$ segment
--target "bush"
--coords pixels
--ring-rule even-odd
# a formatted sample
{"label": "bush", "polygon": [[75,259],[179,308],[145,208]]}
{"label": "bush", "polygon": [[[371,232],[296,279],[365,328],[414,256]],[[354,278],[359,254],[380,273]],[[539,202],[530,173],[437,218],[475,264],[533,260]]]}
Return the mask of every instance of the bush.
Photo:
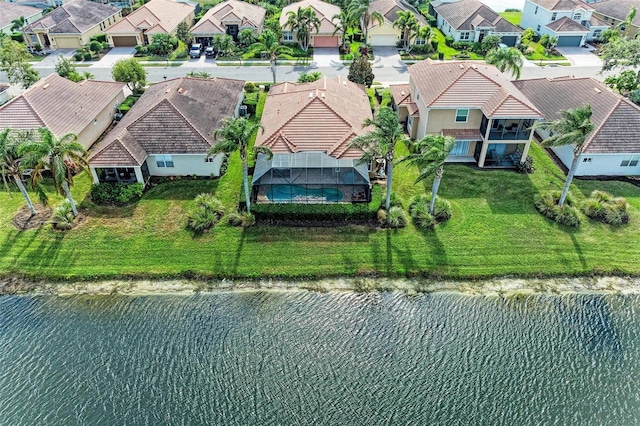
{"label": "bush", "polygon": [[404,201],[396,192],[392,192],[390,198],[390,207],[397,207],[404,208]]}
{"label": "bush", "polygon": [[407,226],[408,222],[406,215],[404,211],[401,207],[395,206],[390,208],[386,215],[384,222],[382,222],[384,226],[391,228],[402,228]]}
{"label": "bush", "polygon": [[471,49],[474,43],[468,42],[453,42],[451,46],[452,47],[457,50],[462,51],[472,50]]}
{"label": "bush", "polygon": [[[433,218],[436,223],[444,222],[450,219],[452,215],[452,211],[451,206],[449,201],[440,197],[436,197],[436,202],[435,202]],[[431,193],[413,197],[410,203],[409,208],[410,213],[413,207],[417,205],[426,205],[426,210],[428,213],[428,208],[430,204],[431,198]]]}
{"label": "bush", "polygon": [[254,225],[256,221],[255,217],[252,213],[248,212],[233,212],[228,215],[227,221],[229,225],[237,227],[241,227],[245,228],[250,227]]}
{"label": "bush", "polygon": [[454,41],[453,37],[449,36],[445,36],[445,45],[449,47],[451,47],[454,42]]}
{"label": "bush", "polygon": [[535,169],[533,165],[533,159],[532,157],[527,155],[525,159],[525,161],[519,162],[517,166],[517,170],[519,173],[526,174],[530,174],[534,173]]}
{"label": "bush", "polygon": [[61,204],[57,206],[53,213],[52,218],[52,223],[54,228],[60,230],[70,230],[73,226],[74,218],[72,210],[71,203],[66,198]]}
{"label": "bush", "polygon": [[426,196],[422,195],[423,196],[417,196],[412,199],[409,209],[409,213],[415,225],[419,228],[424,230],[429,229],[433,229],[435,224],[435,220],[429,212],[429,201]]}
{"label": "bush", "polygon": [[561,194],[558,190],[554,192],[539,196],[536,197],[535,204],[535,208],[545,217],[562,225],[574,227],[578,227],[581,222],[578,209],[574,205],[574,201],[570,194],[568,194],[564,204],[561,208],[558,203]]}
{"label": "bush", "polygon": [[103,47],[102,43],[97,41],[91,41],[88,46],[90,51],[96,54],[100,53],[102,51]]}
{"label": "bush", "polygon": [[217,224],[224,213],[224,209],[221,202],[211,194],[207,193],[203,193],[196,196],[194,200],[194,205],[189,214],[187,225],[188,228],[197,233],[201,233],[207,231]]}
{"label": "bush", "polygon": [[621,197],[615,198],[610,194],[606,192],[596,190],[591,193],[591,197],[583,203],[581,210],[586,216],[594,220],[613,225],[621,225],[629,222],[628,209],[628,205],[627,200]]}
{"label": "bush", "polygon": [[107,183],[93,184],[90,193],[91,199],[94,204],[124,204],[137,199],[141,197],[143,193],[144,185],[140,183],[125,184],[114,182],[105,182]]}
{"label": "bush", "polygon": [[10,35],[11,40],[16,41],[20,43],[22,43],[24,42],[24,38],[22,33],[17,33],[15,32]]}
{"label": "bush", "polygon": [[83,54],[83,59],[88,61],[92,59],[92,54],[88,52],[87,52]]}
{"label": "bush", "polygon": [[89,39],[92,41],[97,41],[103,43],[107,43],[107,38],[106,34],[96,34]]}
{"label": "bush", "polygon": [[102,49],[105,50],[110,48],[110,47],[109,43],[105,41],[106,42],[102,42]]}
{"label": "bush", "polygon": [[252,82],[249,81],[245,83],[244,87],[244,91],[247,93],[253,93],[257,91],[257,89],[256,85]]}
{"label": "bush", "polygon": [[80,61],[82,60],[84,55],[82,54],[84,53],[77,52],[74,54],[74,58],[76,61]]}

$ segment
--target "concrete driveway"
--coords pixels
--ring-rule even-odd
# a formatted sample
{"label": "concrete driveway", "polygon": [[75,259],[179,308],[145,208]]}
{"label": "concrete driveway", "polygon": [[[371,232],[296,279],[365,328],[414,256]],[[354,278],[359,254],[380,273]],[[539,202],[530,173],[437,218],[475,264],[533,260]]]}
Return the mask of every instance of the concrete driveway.
{"label": "concrete driveway", "polygon": [[587,48],[577,47],[556,47],[556,50],[566,57],[572,66],[587,67],[598,67],[602,66],[602,62],[599,57],[595,53],[595,48],[588,46]]}
{"label": "concrete driveway", "polygon": [[127,59],[132,58],[136,51],[133,47],[115,47],[110,50],[107,54],[98,61],[92,64],[89,68],[111,68],[118,60],[123,59]]}
{"label": "concrete driveway", "polygon": [[406,69],[406,65],[402,62],[397,48],[395,47],[377,46],[379,47],[373,46],[374,60],[372,66],[373,68],[392,67],[399,69]]}
{"label": "concrete driveway", "polygon": [[75,53],[76,49],[56,49],[56,50],[47,55],[43,60],[34,64],[34,68],[54,68],[56,63],[59,58],[63,57],[68,58],[72,58],[74,53]]}
{"label": "concrete driveway", "polygon": [[317,67],[343,67],[342,60],[341,62],[338,48],[314,48],[313,55],[313,65]]}

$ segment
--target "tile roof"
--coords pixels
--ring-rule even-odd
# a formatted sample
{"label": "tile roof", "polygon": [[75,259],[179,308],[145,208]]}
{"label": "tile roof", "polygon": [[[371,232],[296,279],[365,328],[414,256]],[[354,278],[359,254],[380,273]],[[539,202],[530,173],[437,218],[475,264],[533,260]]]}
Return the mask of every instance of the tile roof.
{"label": "tile roof", "polygon": [[546,25],[546,27],[556,32],[588,32],[589,29],[577,22],[567,17],[563,17],[555,21]]}
{"label": "tile roof", "polygon": [[[427,25],[427,22],[422,15],[415,10],[398,0],[374,0],[370,2],[370,11],[376,11],[383,15],[388,24],[392,25],[398,17],[396,12],[406,11],[410,11],[414,13],[418,21],[422,25]],[[371,22],[370,27],[372,27],[379,24]]]}
{"label": "tile roof", "polygon": [[328,34],[332,33],[335,29],[335,26],[332,22],[332,17],[339,14],[341,10],[339,6],[318,0],[303,0],[284,7],[280,16],[279,22],[281,26],[285,26],[288,19],[287,14],[290,10],[295,13],[299,8],[304,8],[311,7],[316,13],[317,18],[321,21],[326,20],[323,24],[321,33]]}
{"label": "tile roof", "polygon": [[447,136],[455,137],[454,138],[459,141],[465,140],[470,141],[481,141],[484,139],[482,134],[479,129],[442,129],[442,135],[446,137]]}
{"label": "tile roof", "polygon": [[118,13],[120,9],[110,5],[87,0],[73,0],[60,6],[41,18],[25,27],[25,32],[31,32],[35,29],[48,29],[50,33],[74,33],[81,34],[89,30],[110,17]]}
{"label": "tile roof", "polygon": [[150,34],[159,33],[171,33],[176,29],[180,22],[184,21],[187,17],[195,11],[195,6],[187,3],[178,2],[170,0],[152,0],[139,8],[105,31],[108,34],[118,34],[136,32],[143,30]]}
{"label": "tile roof", "polygon": [[[639,0],[606,0],[595,3],[592,5],[597,13],[608,16],[620,21],[624,21],[632,7],[640,8]],[[640,14],[636,14],[632,22],[634,26],[640,27]]]}
{"label": "tile roof", "polygon": [[414,83],[423,102],[430,108],[474,108],[481,109],[486,116],[491,118],[512,117],[542,118],[540,111],[495,67],[491,65],[460,62],[435,62],[428,59],[409,66],[410,78]]}
{"label": "tile roof", "polygon": [[205,79],[197,79],[184,77],[165,81],[151,86],[116,126],[90,154],[89,163],[93,166],[137,166],[143,163],[148,154],[205,154],[214,143],[211,133],[218,127],[221,120],[233,116],[243,92],[244,81],[223,78]]}
{"label": "tile roof", "polygon": [[25,91],[22,95],[18,96],[0,107],[0,128],[10,128],[24,130],[34,129],[40,127],[48,127],[55,135],[60,136],[69,132],[78,134],[93,122],[97,115],[108,106],[113,104],[116,97],[125,88],[125,83],[88,80],[77,83],[61,77],[54,73],[42,79]]}
{"label": "tile roof", "polygon": [[604,84],[592,78],[565,78],[522,80],[513,83],[530,98],[533,103],[543,112],[547,120],[555,120],[561,117],[561,111],[589,104],[592,109],[592,118],[595,128],[583,147],[583,153],[640,153],[640,109],[627,99],[615,93]]}
{"label": "tile roof", "polygon": [[23,16],[27,18],[42,12],[42,10],[37,8],[1,1],[0,2],[0,28],[12,25],[12,21],[19,18]]}
{"label": "tile roof", "polygon": [[191,30],[192,34],[219,32],[225,32],[226,28],[222,22],[230,20],[233,15],[241,22],[239,26],[260,28],[264,23],[266,11],[263,7],[236,0],[229,0],[215,6],[206,12],[206,13],[196,24]]}
{"label": "tile roof", "polygon": [[399,84],[395,85],[390,85],[390,88],[395,105],[403,105],[407,107],[408,113],[409,115],[413,115],[418,112],[419,109],[416,103],[412,101],[409,84]]}
{"label": "tile roof", "polygon": [[461,31],[471,31],[478,27],[494,27],[496,32],[513,32],[522,33],[521,29],[507,21],[490,8],[477,0],[461,0],[453,2],[445,2],[434,6],[435,11],[456,30]]}
{"label": "tile roof", "polygon": [[530,0],[532,3],[540,6],[547,10],[554,11],[573,11],[578,9],[589,10],[594,10],[593,6],[581,0]]}
{"label": "tile roof", "polygon": [[276,153],[292,153],[308,151],[323,151],[335,158],[358,158],[362,155],[361,151],[346,147],[348,142],[356,136],[366,133],[369,129],[363,129],[362,125],[366,118],[372,118],[368,97],[362,86],[357,85],[339,76],[332,79],[325,77],[313,83],[296,84],[287,82],[272,86],[266,101],[261,122],[265,129],[264,133],[259,133],[255,145],[266,145]]}

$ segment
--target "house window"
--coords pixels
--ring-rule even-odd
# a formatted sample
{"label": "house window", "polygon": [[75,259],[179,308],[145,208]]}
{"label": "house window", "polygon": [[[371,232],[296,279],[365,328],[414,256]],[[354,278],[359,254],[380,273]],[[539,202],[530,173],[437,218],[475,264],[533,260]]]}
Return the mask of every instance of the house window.
{"label": "house window", "polygon": [[466,31],[460,33],[460,40],[463,41],[468,41],[470,38],[470,32]]}
{"label": "house window", "polygon": [[293,39],[293,35],[291,31],[284,31],[283,34],[283,40],[286,41],[292,41]]}
{"label": "house window", "polygon": [[209,156],[205,157],[205,162],[208,163],[213,163],[214,159],[214,157],[212,156]]}
{"label": "house window", "polygon": [[574,13],[573,20],[577,22],[580,22],[582,18],[582,14],[578,12],[579,13]]}
{"label": "house window", "polygon": [[407,128],[410,132],[411,131],[413,123],[413,118],[412,116],[408,116],[407,121]]}
{"label": "house window", "polygon": [[534,13],[535,14],[537,14],[538,10],[538,6],[536,6]]}
{"label": "house window", "polygon": [[557,13],[555,12],[553,13],[552,14],[551,21],[555,21],[557,17]]}
{"label": "house window", "polygon": [[418,45],[423,45],[427,42],[426,41],[425,39],[418,38],[417,40],[416,38],[415,44]]}
{"label": "house window", "polygon": [[601,30],[599,29],[597,30],[595,30],[593,34],[593,38],[598,39],[600,38],[601,34]]}
{"label": "house window", "polygon": [[455,122],[467,122],[469,113],[469,109],[457,109],[456,111]]}
{"label": "house window", "polygon": [[454,156],[465,156],[468,154],[470,143],[470,141],[455,141],[454,145],[449,155]]}
{"label": "house window", "polygon": [[621,163],[621,167],[633,167],[637,166],[640,157],[638,156],[631,156],[624,159],[623,159]]}
{"label": "house window", "polygon": [[156,163],[157,167],[174,167],[174,163],[173,160],[172,155],[157,155],[155,156],[156,160]]}
{"label": "house window", "polygon": [[37,36],[34,34],[30,34],[30,37],[32,44],[39,44]]}
{"label": "house window", "polygon": [[584,158],[583,157],[583,162],[586,163],[590,163],[592,160],[592,158],[588,157]]}

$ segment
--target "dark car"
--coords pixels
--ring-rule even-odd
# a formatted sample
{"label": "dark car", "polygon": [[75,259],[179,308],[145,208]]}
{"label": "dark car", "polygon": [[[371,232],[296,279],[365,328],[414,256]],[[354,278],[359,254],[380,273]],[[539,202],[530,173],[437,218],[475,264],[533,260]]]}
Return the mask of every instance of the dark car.
{"label": "dark car", "polygon": [[215,51],[214,47],[210,46],[205,48],[205,55],[208,59],[209,58],[215,57]]}
{"label": "dark car", "polygon": [[199,58],[201,57],[202,49],[203,48],[202,44],[196,43],[191,46],[189,53],[190,58]]}

